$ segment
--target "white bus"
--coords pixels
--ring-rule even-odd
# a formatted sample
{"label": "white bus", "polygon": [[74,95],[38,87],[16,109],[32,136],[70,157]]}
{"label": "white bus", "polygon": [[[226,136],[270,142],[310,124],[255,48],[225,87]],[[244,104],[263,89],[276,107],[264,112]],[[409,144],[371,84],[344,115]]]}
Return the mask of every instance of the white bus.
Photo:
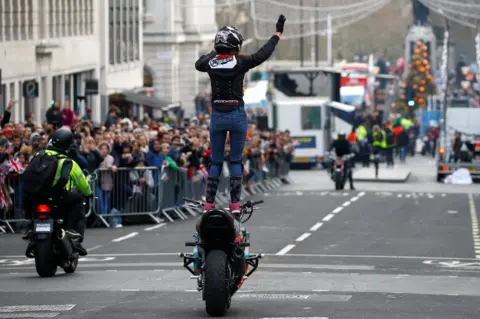
{"label": "white bus", "polygon": [[[272,69],[270,73],[270,84],[269,88],[273,102],[269,110],[269,126],[278,130],[289,131],[296,144],[294,160],[293,164],[311,167],[315,167],[322,162],[333,136],[344,130],[347,135],[351,130],[352,126],[349,117],[356,107],[337,102],[333,102],[331,97],[335,94],[339,98],[339,74],[335,69],[315,68],[304,68]],[[335,77],[337,81],[337,90],[331,89]],[[340,115],[342,119],[335,115]],[[334,73],[338,75],[334,77]]]}

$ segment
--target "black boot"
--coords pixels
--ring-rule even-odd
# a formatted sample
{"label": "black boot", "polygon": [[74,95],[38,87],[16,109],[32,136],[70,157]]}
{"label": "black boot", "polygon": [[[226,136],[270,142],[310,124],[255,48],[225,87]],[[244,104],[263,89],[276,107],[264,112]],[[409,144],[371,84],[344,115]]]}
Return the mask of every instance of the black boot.
{"label": "black boot", "polygon": [[206,197],[206,202],[209,203],[215,203],[216,196],[219,184],[219,178],[217,177],[209,176],[207,180]]}
{"label": "black boot", "polygon": [[236,203],[240,202],[242,189],[242,184],[243,178],[244,177],[241,176],[237,177],[230,177],[230,189],[231,203]]}
{"label": "black boot", "polygon": [[87,250],[86,250],[80,242],[76,240],[75,240],[73,241],[72,242],[72,246],[77,253],[81,256],[87,256],[88,254]]}
{"label": "black boot", "polygon": [[25,254],[26,257],[29,258],[34,258],[34,255],[35,245],[33,241],[30,241],[28,244]]}

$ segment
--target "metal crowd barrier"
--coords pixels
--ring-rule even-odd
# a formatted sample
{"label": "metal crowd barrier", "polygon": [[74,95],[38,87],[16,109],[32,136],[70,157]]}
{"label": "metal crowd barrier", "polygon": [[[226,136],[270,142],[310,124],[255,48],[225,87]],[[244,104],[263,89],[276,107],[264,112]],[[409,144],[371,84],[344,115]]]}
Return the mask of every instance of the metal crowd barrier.
{"label": "metal crowd barrier", "polygon": [[[183,201],[184,197],[200,200],[204,199],[203,195],[205,190],[206,177],[199,172],[181,168],[174,170],[167,166],[160,168],[155,167],[119,168],[114,171],[106,169],[97,170],[98,179],[90,184],[95,197],[89,204],[89,209],[86,216],[97,221],[94,226],[98,224],[107,227],[114,227],[122,223],[123,219],[147,218],[157,224],[168,221],[184,220],[196,216],[201,212],[195,210]],[[256,170],[251,168],[250,178],[245,177],[245,184],[242,193],[242,198],[267,192],[276,189],[284,184],[294,182],[288,177],[290,164],[283,159]],[[6,231],[15,232],[14,224],[29,222],[25,217],[22,198],[22,188],[18,177],[9,178],[5,187],[9,188],[12,201],[11,209],[0,212],[0,226],[5,225]],[[229,189],[229,177],[222,174],[217,195],[217,203],[221,206],[227,206],[230,198]],[[0,227],[0,232],[4,228]]]}

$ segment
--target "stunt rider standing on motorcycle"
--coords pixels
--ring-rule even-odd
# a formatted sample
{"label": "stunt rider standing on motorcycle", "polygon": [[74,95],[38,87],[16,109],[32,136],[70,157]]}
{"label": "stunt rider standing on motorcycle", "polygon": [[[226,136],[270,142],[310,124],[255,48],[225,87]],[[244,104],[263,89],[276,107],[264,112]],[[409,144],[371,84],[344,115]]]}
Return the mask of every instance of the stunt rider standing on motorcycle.
{"label": "stunt rider standing on motorcycle", "polygon": [[[334,148],[337,157],[340,158],[346,155],[353,154],[352,146],[346,138],[346,134],[344,132],[340,132],[336,140],[334,140],[330,146],[329,151],[330,153]],[[345,162],[345,169],[349,172],[347,177],[348,177],[350,185],[350,190],[355,190],[353,183],[353,158],[352,158]]]}
{"label": "stunt rider standing on motorcycle", "polygon": [[242,164],[242,155],[246,140],[247,126],[247,116],[244,108],[243,93],[244,76],[249,70],[265,62],[273,53],[283,31],[286,18],[281,14],[276,24],[276,32],[269,40],[257,53],[250,55],[240,54],[243,41],[243,37],[236,28],[229,26],[222,27],[215,37],[215,50],[199,58],[194,67],[201,72],[207,72],[211,80],[212,100],[212,111],[210,125],[210,136],[212,152],[211,165],[207,182],[206,199],[203,210],[208,211],[215,208],[215,199],[224,160],[224,150],[227,133],[229,131],[230,143],[230,191],[231,201],[229,206],[231,214],[240,214],[240,199],[243,175]]}
{"label": "stunt rider standing on motorcycle", "polygon": [[[87,180],[78,164],[74,160],[70,159],[68,155],[72,153],[74,141],[74,137],[70,129],[66,128],[60,128],[52,136],[51,142],[46,151],[40,153],[35,156],[55,157],[58,161],[55,178],[52,183],[52,190],[50,191],[52,199],[60,208],[65,215],[64,217],[67,231],[80,234],[82,237],[76,241],[72,241],[73,246],[80,256],[87,256],[87,251],[82,245],[86,224],[84,206],[83,207],[84,197],[89,198],[93,197],[92,191]],[[38,203],[39,197],[25,191],[25,196],[24,200],[26,208],[30,209]],[[33,231],[28,231],[23,239],[30,240],[26,253],[26,257],[33,258],[34,246],[32,239],[33,235]],[[27,168],[24,174],[24,185],[36,174],[29,174],[29,169]],[[34,182],[43,184],[48,181],[37,181]],[[32,161],[34,164],[35,158]]]}

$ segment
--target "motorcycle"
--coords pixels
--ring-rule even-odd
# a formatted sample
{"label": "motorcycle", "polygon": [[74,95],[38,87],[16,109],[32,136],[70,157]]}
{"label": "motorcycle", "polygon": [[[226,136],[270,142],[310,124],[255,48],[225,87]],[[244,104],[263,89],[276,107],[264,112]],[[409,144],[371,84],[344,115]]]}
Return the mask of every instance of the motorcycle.
{"label": "motorcycle", "polygon": [[332,180],[335,184],[335,190],[343,190],[349,173],[350,167],[346,165],[346,162],[353,158],[354,154],[343,155],[340,159],[334,154],[329,154],[329,157],[332,161],[331,173],[330,175]]}
{"label": "motorcycle", "polygon": [[[31,210],[34,214],[33,219],[33,229],[30,240],[34,242],[33,258],[35,259],[35,266],[37,273],[40,277],[51,277],[55,275],[58,267],[62,268],[65,273],[74,273],[78,265],[79,257],[73,246],[72,241],[82,237],[80,234],[64,230],[62,227],[64,222],[62,218],[63,213],[51,198],[44,199]],[[97,179],[97,174],[92,174],[86,177],[90,184]],[[88,206],[85,200],[83,205]]]}
{"label": "motorcycle", "polygon": [[[249,254],[250,240],[250,235],[242,225],[251,218],[256,205],[263,203],[263,201],[247,202],[241,206],[240,215],[237,219],[226,209],[215,209],[204,213],[197,225],[197,231],[194,236],[194,242],[186,242],[186,247],[193,247],[193,253],[181,253],[180,256],[183,260],[183,266],[192,274],[191,278],[197,280],[197,290],[202,292],[202,298],[205,302],[207,314],[211,316],[223,316],[231,306],[231,298],[241,287],[245,281],[257,270],[262,254]],[[192,208],[201,210],[204,203],[185,198],[185,202]]]}

